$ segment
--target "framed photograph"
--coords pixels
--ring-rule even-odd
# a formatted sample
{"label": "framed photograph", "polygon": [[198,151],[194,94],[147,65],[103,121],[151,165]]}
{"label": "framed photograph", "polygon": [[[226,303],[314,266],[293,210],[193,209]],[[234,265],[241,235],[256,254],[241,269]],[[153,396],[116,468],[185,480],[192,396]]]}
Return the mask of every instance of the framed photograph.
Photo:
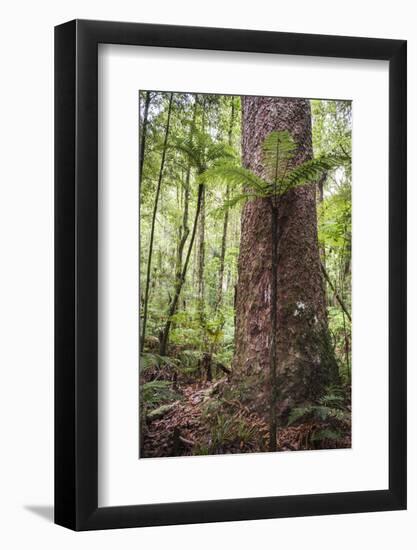
{"label": "framed photograph", "polygon": [[394,40],[76,20],[55,28],[55,523],[76,530],[86,530],[406,509],[406,41]]}

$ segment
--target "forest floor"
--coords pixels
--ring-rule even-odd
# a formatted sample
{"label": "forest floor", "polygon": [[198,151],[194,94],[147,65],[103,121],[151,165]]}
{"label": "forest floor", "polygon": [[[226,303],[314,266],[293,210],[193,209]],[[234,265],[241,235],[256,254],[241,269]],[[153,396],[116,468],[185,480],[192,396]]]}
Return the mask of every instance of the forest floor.
{"label": "forest floor", "polygon": [[[148,417],[143,432],[144,439],[141,456],[145,458],[154,457],[183,456],[264,452],[268,450],[268,425],[265,420],[235,399],[227,397],[228,381],[226,377],[211,382],[207,381],[185,384],[176,388],[178,400],[162,406]],[[310,437],[316,428],[314,422],[306,422],[299,425],[283,427],[277,431],[277,451],[291,451],[311,449]],[[350,439],[337,446],[350,447]]]}

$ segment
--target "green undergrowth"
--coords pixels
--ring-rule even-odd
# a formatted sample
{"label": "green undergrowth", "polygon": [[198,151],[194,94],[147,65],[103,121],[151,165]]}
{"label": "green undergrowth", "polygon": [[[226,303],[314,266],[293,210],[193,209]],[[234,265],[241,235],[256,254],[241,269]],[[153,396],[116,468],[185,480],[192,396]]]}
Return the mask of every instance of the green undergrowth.
{"label": "green undergrowth", "polygon": [[330,442],[336,443],[350,435],[351,423],[350,396],[349,387],[338,385],[328,386],[326,393],[320,398],[316,402],[293,408],[290,413],[288,419],[288,426],[297,426],[308,422],[314,426],[310,439],[317,447],[324,446]]}

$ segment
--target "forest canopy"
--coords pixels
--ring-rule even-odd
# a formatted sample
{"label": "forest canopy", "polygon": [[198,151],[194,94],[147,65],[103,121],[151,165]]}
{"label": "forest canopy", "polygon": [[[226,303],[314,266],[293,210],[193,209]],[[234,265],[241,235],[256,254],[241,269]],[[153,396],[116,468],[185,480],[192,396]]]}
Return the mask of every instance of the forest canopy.
{"label": "forest canopy", "polygon": [[150,457],[350,447],[351,413],[351,101],[318,100],[143,91],[139,95],[140,293],[140,457]]}

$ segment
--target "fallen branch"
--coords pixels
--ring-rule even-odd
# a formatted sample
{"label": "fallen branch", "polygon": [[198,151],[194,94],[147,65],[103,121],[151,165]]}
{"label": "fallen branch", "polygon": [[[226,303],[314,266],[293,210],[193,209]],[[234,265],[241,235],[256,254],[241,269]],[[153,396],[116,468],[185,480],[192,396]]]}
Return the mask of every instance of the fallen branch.
{"label": "fallen branch", "polygon": [[192,447],[195,445],[195,441],[189,440],[180,435],[180,428],[177,426],[175,426],[173,434],[173,439],[172,452],[171,456],[179,456],[180,454],[180,450],[181,444],[182,444],[188,447]]}
{"label": "fallen branch", "polygon": [[195,445],[195,442],[191,440],[189,440],[180,435],[179,438],[179,439],[184,445],[192,447]]}

